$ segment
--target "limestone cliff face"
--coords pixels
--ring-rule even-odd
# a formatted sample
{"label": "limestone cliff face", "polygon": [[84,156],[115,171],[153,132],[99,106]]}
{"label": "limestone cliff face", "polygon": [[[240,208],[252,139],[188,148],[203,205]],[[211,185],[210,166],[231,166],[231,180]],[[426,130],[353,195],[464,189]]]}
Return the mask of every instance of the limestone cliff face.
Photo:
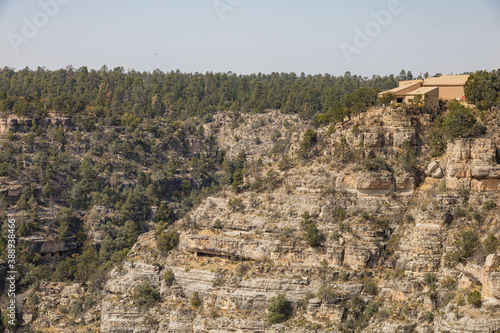
{"label": "limestone cliff face", "polygon": [[497,148],[492,139],[461,139],[449,144],[447,151],[448,160],[446,169],[447,183],[447,187],[454,189],[462,187],[476,191],[498,191],[500,184],[500,166],[497,162]]}
{"label": "limestone cliff face", "polygon": [[[187,332],[210,328],[225,328],[233,331],[248,331],[264,329],[266,325],[258,320],[246,320],[228,321],[228,318],[213,319],[205,318],[211,309],[219,309],[229,314],[237,315],[239,311],[265,313],[270,298],[280,291],[293,301],[300,301],[308,289],[320,287],[305,278],[287,276],[284,271],[274,278],[244,278],[226,273],[224,266],[220,266],[218,271],[213,272],[205,269],[187,269],[176,265],[177,259],[160,256],[158,260],[162,265],[155,265],[150,255],[157,252],[154,231],[142,236],[132,250],[122,269],[113,271],[105,287],[101,324],[101,332],[134,332],[143,331],[166,332]],[[161,303],[153,309],[146,310],[138,307],[134,301],[132,290],[142,282],[160,290]],[[194,311],[190,306],[181,304],[192,296],[197,291],[206,311]],[[172,272],[175,279],[175,285],[168,285],[162,278],[166,271]],[[185,316],[184,313],[192,315]]]}
{"label": "limestone cliff face", "polygon": [[[495,332],[500,329],[500,266],[499,253],[486,256],[479,245],[473,254],[461,261],[449,260],[461,249],[460,236],[466,230],[477,231],[479,244],[490,234],[500,236],[496,208],[484,209],[486,201],[499,203],[500,167],[497,163],[496,141],[490,138],[460,139],[450,143],[443,157],[431,159],[427,154],[426,133],[431,121],[431,115],[409,115],[392,109],[374,109],[335,129],[321,128],[317,130],[318,142],[310,148],[307,161],[298,158],[302,136],[309,124],[293,117],[275,112],[260,114],[241,114],[236,118],[221,114],[205,127],[205,132],[215,136],[231,157],[235,157],[245,148],[248,161],[243,185],[236,192],[229,187],[216,196],[208,197],[173,227],[180,232],[178,248],[167,253],[158,251],[155,232],[141,235],[122,265],[112,270],[103,288],[98,321],[101,332],[325,332],[329,331],[400,332]],[[271,297],[283,293],[294,305],[294,316],[284,324],[269,325],[266,316]],[[158,298],[149,306],[143,307],[134,291],[140,283],[158,291]],[[416,170],[405,165],[401,157],[408,142],[419,157]],[[100,241],[97,225],[106,212],[97,210],[87,222],[95,244]],[[306,229],[308,222],[316,225],[319,246],[311,247]],[[482,301],[476,309],[466,301],[471,290],[481,291]],[[192,302],[197,293],[201,305]],[[286,166],[283,161],[285,155],[291,159]]]}
{"label": "limestone cliff face", "polygon": [[[416,118],[388,110],[375,110],[359,118],[356,132],[349,126],[338,126],[331,136],[326,135],[326,129],[318,131],[319,140],[308,163],[296,159],[292,167],[282,171],[276,166],[280,157],[268,153],[281,144],[282,153],[293,157],[298,150],[305,124],[278,113],[259,115],[242,115],[238,127],[230,126],[231,120],[221,116],[206,128],[219,137],[219,142],[235,157],[244,147],[251,165],[246,181],[247,190],[236,193],[230,190],[205,200],[179,224],[183,225],[177,250],[164,257],[160,254],[154,261],[150,254],[156,252],[154,242],[138,241],[121,271],[115,270],[107,284],[103,303],[101,332],[144,332],[146,316],[154,318],[150,331],[161,332],[194,331],[262,332],[287,331],[319,331],[359,320],[353,313],[357,307],[366,308],[378,304],[379,313],[363,326],[367,332],[394,332],[415,330],[419,332],[493,332],[497,329],[500,306],[498,283],[498,255],[476,264],[456,265],[448,263],[448,255],[457,251],[457,233],[473,226],[472,218],[456,216],[456,207],[479,207],[487,199],[496,201],[500,171],[496,158],[496,146],[492,139],[464,139],[449,143],[446,154],[441,158],[432,160],[427,157],[423,129],[431,122],[426,116]],[[264,317],[271,297],[281,292],[296,305],[295,315],[285,327],[268,325]],[[138,311],[129,297],[136,283],[147,281],[161,292],[160,304],[146,313]],[[408,141],[420,155],[420,173],[407,171],[397,160],[403,144]],[[310,247],[306,241],[302,215],[308,211],[316,223],[321,239],[321,247]],[[252,189],[252,185],[260,176],[263,180],[271,168],[278,174],[279,186]],[[484,299],[482,308],[477,310],[459,300],[467,298],[467,291],[478,287]],[[387,166],[367,168],[360,165],[361,160],[378,157],[385,159]],[[484,212],[481,236],[497,222],[490,219],[491,213]],[[195,309],[188,304],[195,291],[202,300],[202,307]],[[162,276],[168,269],[176,278],[171,287],[165,285]],[[347,162],[343,163],[339,146],[344,138],[347,143]],[[324,293],[325,285],[335,292],[330,300]],[[431,286],[424,278],[428,275],[436,278]],[[269,133],[281,132],[281,137],[272,139]],[[376,288],[370,291],[366,284],[371,281]],[[212,311],[218,312],[213,318],[207,318]]]}

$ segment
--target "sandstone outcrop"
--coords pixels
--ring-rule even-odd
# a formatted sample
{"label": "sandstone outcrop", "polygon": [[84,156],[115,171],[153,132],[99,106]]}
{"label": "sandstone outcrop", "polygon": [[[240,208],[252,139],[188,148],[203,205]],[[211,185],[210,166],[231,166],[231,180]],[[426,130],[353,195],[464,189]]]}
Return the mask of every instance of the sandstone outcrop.
{"label": "sandstone outcrop", "polygon": [[448,188],[453,189],[465,188],[475,191],[495,191],[499,189],[500,183],[500,166],[497,162],[497,147],[492,139],[458,139],[448,144],[447,153],[446,184]]}

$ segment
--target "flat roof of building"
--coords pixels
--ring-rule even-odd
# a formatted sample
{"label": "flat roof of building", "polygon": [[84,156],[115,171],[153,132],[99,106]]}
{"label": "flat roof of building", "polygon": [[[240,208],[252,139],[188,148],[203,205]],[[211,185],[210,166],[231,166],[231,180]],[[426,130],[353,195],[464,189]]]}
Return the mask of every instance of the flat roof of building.
{"label": "flat roof of building", "polygon": [[427,79],[423,82],[424,86],[448,85],[457,86],[461,86],[465,85],[465,84],[468,79],[470,75],[444,75],[440,77],[435,77],[429,78]]}
{"label": "flat roof of building", "polygon": [[423,95],[428,94],[434,91],[439,91],[439,87],[422,87],[420,88],[415,90],[408,93],[406,94],[411,96],[420,95],[418,94]]}

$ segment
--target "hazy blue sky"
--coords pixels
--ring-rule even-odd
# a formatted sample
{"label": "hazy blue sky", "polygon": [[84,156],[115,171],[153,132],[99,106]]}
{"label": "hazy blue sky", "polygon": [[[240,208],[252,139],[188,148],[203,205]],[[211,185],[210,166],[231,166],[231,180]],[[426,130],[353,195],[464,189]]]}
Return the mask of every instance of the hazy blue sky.
{"label": "hazy blue sky", "polygon": [[[164,71],[179,69],[184,72],[232,72],[245,74],[256,72],[293,72],[342,74],[346,71],[361,75],[398,73],[403,68],[417,74],[424,71],[448,73],[500,68],[500,0],[399,0],[363,0],[139,0],[59,0],[59,8],[50,7],[50,16],[44,13],[42,6],[57,0],[0,0],[0,67],[7,66],[17,68],[44,66],[53,69],[67,66],[99,68],[105,63],[110,69],[119,66],[142,71],[158,68]],[[381,24],[376,22],[373,12],[387,11],[393,11],[390,17],[384,16]],[[357,32],[367,28],[370,36],[359,37],[355,45]],[[28,29],[32,24],[38,31]]]}

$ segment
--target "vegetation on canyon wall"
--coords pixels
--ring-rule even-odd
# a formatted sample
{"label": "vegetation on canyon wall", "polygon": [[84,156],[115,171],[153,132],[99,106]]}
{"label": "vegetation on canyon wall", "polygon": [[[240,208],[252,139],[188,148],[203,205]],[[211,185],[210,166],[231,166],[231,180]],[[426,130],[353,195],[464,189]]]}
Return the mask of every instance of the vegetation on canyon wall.
{"label": "vegetation on canyon wall", "polygon": [[[360,330],[390,316],[397,317],[378,297],[385,287],[403,280],[427,294],[435,306],[424,312],[421,303],[405,329],[412,331],[417,318],[430,323],[450,301],[466,300],[474,307],[481,306],[481,294],[472,288],[459,296],[454,282],[443,275],[457,265],[484,264],[486,255],[498,253],[498,230],[486,231],[497,209],[497,197],[472,197],[471,189],[455,183],[470,175],[451,175],[458,167],[445,155],[475,145],[477,151],[491,151],[489,145],[468,140],[491,139],[497,132],[498,95],[497,72],[474,74],[466,85],[466,96],[478,109],[453,102],[437,111],[417,104],[388,109],[377,106],[376,93],[396,86],[398,80],[410,78],[403,72],[399,76],[375,77],[279,74],[239,76],[231,73],[151,73],[125,72],[123,68],[94,70],[68,68],[57,71],[4,69],[0,71],[0,111],[3,117],[0,147],[0,174],[2,178],[0,256],[7,257],[7,216],[16,217],[21,291],[31,290],[25,308],[36,313],[38,292],[49,283],[80,283],[86,288],[85,297],[70,302],[64,315],[76,319],[80,309],[91,309],[91,302],[100,302],[111,271],[115,277],[127,269],[140,249],[132,250],[140,235],[154,231],[155,247],[150,253],[153,270],[169,290],[191,307],[187,318],[195,311],[202,313],[210,300],[202,289],[183,294],[176,289],[180,266],[187,275],[191,268],[190,257],[177,252],[177,246],[210,259],[214,256],[228,259],[228,265],[236,265],[234,274],[212,267],[213,287],[228,285],[235,288],[244,281],[275,272],[283,259],[280,251],[316,252],[318,259],[308,274],[315,281],[324,281],[297,299],[289,300],[283,293],[274,293],[267,305],[266,324],[294,323],[316,306],[327,312],[349,307],[336,327],[342,331]],[[435,219],[446,223],[446,247],[438,251],[445,264],[430,268],[409,268],[400,262],[402,240],[417,222]],[[187,245],[186,237],[222,235],[221,242],[237,233],[249,241],[264,242],[269,234],[276,242],[268,252],[280,259],[247,257],[236,251],[204,251]],[[165,291],[149,282],[141,281],[129,290],[131,300],[139,309],[153,308],[165,299]],[[475,159],[491,169],[479,169],[477,179],[490,179],[493,157]],[[350,281],[362,287],[358,290],[340,293],[330,286]],[[318,195],[321,207],[301,202],[298,209],[285,213],[285,208]],[[248,215],[258,222],[264,213],[270,215],[265,225],[239,224]],[[60,250],[41,253],[39,243],[59,244]],[[321,177],[330,173],[332,180],[320,184],[308,176]],[[372,195],[376,198],[359,204],[357,200]],[[209,317],[218,318],[222,313],[213,309]],[[452,202],[445,207],[436,198]],[[414,199],[406,196],[415,191]]]}

